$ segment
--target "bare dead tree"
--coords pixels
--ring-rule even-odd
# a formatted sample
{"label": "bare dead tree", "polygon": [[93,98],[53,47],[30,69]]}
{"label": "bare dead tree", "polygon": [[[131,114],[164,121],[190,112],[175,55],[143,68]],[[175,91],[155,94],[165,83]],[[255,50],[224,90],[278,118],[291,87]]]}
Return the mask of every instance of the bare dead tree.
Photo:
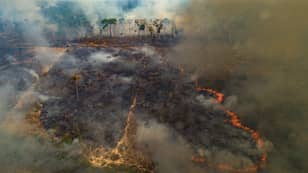
{"label": "bare dead tree", "polygon": [[72,80],[73,80],[75,84],[75,88],[76,96],[77,100],[79,100],[79,82],[81,79],[81,75],[76,73],[76,74],[73,75]]}

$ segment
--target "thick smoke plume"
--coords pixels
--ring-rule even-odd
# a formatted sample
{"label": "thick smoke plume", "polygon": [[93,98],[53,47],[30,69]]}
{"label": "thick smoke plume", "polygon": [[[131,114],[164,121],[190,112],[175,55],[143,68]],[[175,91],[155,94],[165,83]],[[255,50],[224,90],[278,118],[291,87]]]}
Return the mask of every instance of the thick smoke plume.
{"label": "thick smoke plume", "polygon": [[[308,170],[307,147],[307,126],[308,120],[307,113],[308,83],[306,77],[308,62],[307,58],[308,52],[306,48],[308,24],[306,18],[308,14],[308,2],[301,0],[205,0],[113,0],[79,0],[75,1],[47,0],[0,0],[0,23],[8,23],[2,30],[9,31],[18,24],[19,32],[29,43],[41,45],[49,45],[50,40],[45,36],[47,31],[53,34],[63,30],[70,34],[74,28],[55,22],[47,10],[56,8],[60,3],[69,2],[68,7],[74,12],[81,12],[90,24],[97,25],[97,20],[105,17],[152,18],[165,18],[175,19],[179,25],[184,28],[185,37],[170,55],[170,59],[190,69],[194,69],[200,78],[201,85],[214,87],[226,93],[228,97],[225,104],[240,113],[246,124],[257,130],[273,144],[273,149],[269,156],[269,162],[264,172],[279,173],[291,173],[295,172],[304,173]],[[20,117],[25,117],[27,112],[23,110],[13,111],[16,96],[28,91],[20,91],[16,89],[20,86],[13,81],[8,84],[0,84],[0,149],[0,172],[79,172],[88,172],[76,164],[76,160],[62,162],[63,152],[74,158],[75,152],[79,152],[78,147],[60,149],[55,147],[50,143],[22,132],[27,131],[29,127],[19,126],[23,123]],[[186,143],[176,135],[176,139],[169,140],[175,134],[167,128],[152,122],[149,126],[140,127],[139,140],[143,143],[149,143],[149,148],[154,156],[154,161],[160,163],[157,169],[161,172],[203,172],[185,160],[190,156],[192,151]],[[49,69],[59,55],[46,50],[38,49],[35,58]],[[14,70],[9,77],[6,72],[1,75],[1,79],[14,78],[21,75]],[[100,54],[91,58],[96,61],[111,61]],[[77,28],[76,34],[67,36],[69,38],[80,36],[85,28]],[[21,71],[36,76],[31,69],[18,69]],[[26,80],[27,84],[32,85],[32,80]],[[0,53],[0,59],[8,57]],[[178,153],[183,153],[179,159]]]}
{"label": "thick smoke plume", "polygon": [[190,145],[175,132],[167,127],[154,121],[150,121],[146,123],[140,121],[138,129],[137,136],[138,143],[142,144],[147,146],[147,149],[151,154],[153,161],[157,164],[156,172],[163,173],[185,173],[189,172],[200,173],[204,171],[203,169],[199,168],[192,162],[188,161],[194,153]]}
{"label": "thick smoke plume", "polygon": [[[306,20],[308,4],[305,0],[291,1],[283,0],[279,1],[273,0],[269,1],[219,0],[192,0],[189,7],[185,9],[184,16],[180,22],[185,28],[185,39],[176,49],[174,54],[170,55],[171,59],[195,70],[201,77],[200,81],[202,85],[214,87],[225,92],[228,96],[232,95],[232,105],[242,116],[246,124],[258,130],[273,143],[274,148],[269,157],[267,172],[279,172],[283,173],[292,172],[304,172],[308,169],[307,164],[307,126],[308,120],[307,113],[308,83],[306,79],[308,61],[306,57],[308,53],[306,48],[308,24]],[[237,105],[233,102],[238,100]]]}
{"label": "thick smoke plume", "polygon": [[[46,132],[38,125],[40,124],[30,120],[30,115],[39,99],[49,99],[47,97],[35,92],[34,88],[35,84],[39,79],[39,75],[34,70],[21,67],[17,67],[12,66],[6,69],[1,69],[0,80],[0,98],[0,148],[3,148],[0,152],[0,172],[7,173],[13,172],[16,173],[23,173],[28,172],[35,173],[41,172],[45,173],[73,171],[79,170],[78,160],[81,150],[79,144],[63,146],[55,146],[49,138],[48,132]],[[55,57],[60,53],[49,50],[47,54],[46,51],[40,51],[35,54],[38,58],[38,60],[47,60],[42,56],[50,56]],[[41,61],[43,65],[53,65],[51,64],[46,64],[46,61]],[[1,55],[3,59],[8,55]],[[9,57],[13,59],[15,57]]]}
{"label": "thick smoke plume", "polygon": [[[4,30],[7,32],[13,32],[15,29],[18,34],[22,35],[24,39],[33,44],[47,45],[50,41],[46,36],[48,36],[54,39],[74,39],[84,37],[90,30],[97,35],[100,25],[100,21],[105,18],[132,19],[164,19],[162,18],[176,19],[179,13],[179,8],[187,4],[188,0],[170,0],[168,1],[160,0],[90,0],[86,1],[82,0],[31,0],[27,1],[13,0],[1,0],[0,13],[0,30]],[[81,22],[83,26],[79,26]]]}

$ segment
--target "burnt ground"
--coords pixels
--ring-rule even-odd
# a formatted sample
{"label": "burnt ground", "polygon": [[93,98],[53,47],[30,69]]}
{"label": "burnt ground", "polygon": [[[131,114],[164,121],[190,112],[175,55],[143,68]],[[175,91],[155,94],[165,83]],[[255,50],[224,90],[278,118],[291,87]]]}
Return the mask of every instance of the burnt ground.
{"label": "burnt ground", "polygon": [[175,65],[167,63],[164,59],[164,55],[158,51],[153,52],[144,47],[119,47],[113,48],[83,47],[73,46],[53,67],[48,73],[41,78],[39,83],[36,87],[40,93],[49,97],[43,104],[42,113],[40,119],[45,129],[54,131],[55,136],[61,138],[63,142],[71,143],[74,139],[79,139],[90,145],[98,146],[102,145],[108,148],[114,148],[122,136],[126,123],[127,114],[133,95],[137,96],[136,118],[145,121],[154,120],[174,130],[184,138],[196,152],[201,149],[210,151],[213,156],[213,164],[217,164],[214,157],[223,151],[240,158],[240,164],[233,166],[238,168],[247,167],[258,163],[262,153],[257,147],[256,143],[248,133],[225,122],[229,119],[225,112],[218,105],[212,101],[210,93],[196,91],[194,83],[191,79],[191,75],[182,73]]}

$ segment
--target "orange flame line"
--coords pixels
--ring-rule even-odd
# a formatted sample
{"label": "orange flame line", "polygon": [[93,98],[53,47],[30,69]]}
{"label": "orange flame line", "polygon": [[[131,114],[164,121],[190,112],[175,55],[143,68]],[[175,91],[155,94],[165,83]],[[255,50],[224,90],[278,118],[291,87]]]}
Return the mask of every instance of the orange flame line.
{"label": "orange flame line", "polygon": [[196,90],[199,91],[205,91],[216,96],[216,100],[218,103],[222,103],[224,100],[224,94],[222,93],[220,93],[212,89],[208,88],[196,87]]}
{"label": "orange flame line", "polygon": [[[254,140],[255,140],[257,145],[259,149],[263,149],[264,145],[264,143],[259,133],[256,131],[242,124],[237,114],[225,108],[222,109],[226,112],[226,113],[230,119],[230,123],[235,127],[243,130],[249,133]],[[222,170],[241,173],[242,172],[255,172],[260,168],[265,166],[267,158],[267,153],[263,153],[261,157],[260,158],[260,162],[258,165],[254,165],[246,168],[241,169],[237,169],[227,165],[221,164],[214,166],[221,170]],[[205,91],[210,93],[211,94],[215,95],[217,103],[221,104],[224,100],[224,94],[210,88],[203,88],[197,85],[196,90],[199,91]],[[191,159],[197,163],[203,162],[201,163],[205,163],[205,159],[201,159],[197,157],[194,157]]]}

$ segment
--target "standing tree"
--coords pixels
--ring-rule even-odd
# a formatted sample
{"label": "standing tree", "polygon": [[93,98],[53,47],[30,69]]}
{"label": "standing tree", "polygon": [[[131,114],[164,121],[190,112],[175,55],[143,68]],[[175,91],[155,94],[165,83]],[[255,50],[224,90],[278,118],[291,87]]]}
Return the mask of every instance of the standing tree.
{"label": "standing tree", "polygon": [[170,35],[168,34],[172,35],[172,31],[173,33],[172,28],[172,26],[170,31],[168,31],[170,28],[170,26],[172,22],[167,18],[164,19],[160,21],[162,22],[159,22],[163,25],[161,29],[163,30],[161,30],[164,34],[165,35]]}
{"label": "standing tree", "polygon": [[178,33],[178,31],[176,25],[174,21],[172,21],[171,24],[172,25],[171,28],[172,26],[171,30],[171,34],[172,38],[176,37]]}
{"label": "standing tree", "polygon": [[118,21],[118,24],[120,24],[120,29],[119,27],[120,32],[119,30],[120,36],[123,36],[124,35],[125,27],[125,19],[124,18],[120,18]]}
{"label": "standing tree", "polygon": [[75,73],[72,77],[72,79],[75,83],[75,87],[76,97],[78,101],[79,99],[79,92],[78,85],[79,87],[79,82],[81,79],[81,74],[76,73],[76,75]]}
{"label": "standing tree", "polygon": [[161,20],[157,19],[155,21],[154,19],[153,25],[156,27],[157,37],[160,38],[160,34],[163,28],[163,22],[162,24]]}
{"label": "standing tree", "polygon": [[141,31],[145,32],[146,22],[146,20],[144,19],[137,19],[139,20],[135,20],[135,23],[138,27],[138,36],[139,36]]}
{"label": "standing tree", "polygon": [[133,20],[129,19],[126,21],[128,24],[128,33],[126,34],[130,35],[131,33],[131,25],[133,24]]}
{"label": "standing tree", "polygon": [[148,30],[150,33],[151,38],[155,37],[154,36],[153,33],[154,35],[154,29],[152,25],[148,25]]}
{"label": "standing tree", "polygon": [[112,37],[112,25],[116,24],[117,23],[117,19],[113,18],[107,18],[109,19],[104,19],[101,21],[102,27],[103,30],[108,27],[109,27],[110,37]]}

